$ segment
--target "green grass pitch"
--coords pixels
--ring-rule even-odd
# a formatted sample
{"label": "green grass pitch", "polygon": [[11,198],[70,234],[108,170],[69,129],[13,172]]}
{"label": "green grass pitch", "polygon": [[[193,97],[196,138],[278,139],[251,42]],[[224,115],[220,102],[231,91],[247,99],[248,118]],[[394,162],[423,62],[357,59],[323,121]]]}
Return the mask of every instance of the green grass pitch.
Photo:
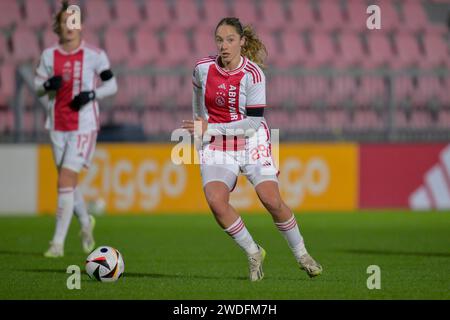
{"label": "green grass pitch", "polygon": [[[296,214],[309,252],[324,266],[324,274],[312,280],[298,268],[285,240],[276,228],[268,214],[250,214],[242,216],[254,238],[268,251],[264,267],[265,279],[255,284],[247,280],[247,264],[245,255],[218,226],[211,215],[102,216],[97,218],[96,236],[97,244],[114,246],[123,253],[125,264],[125,276],[115,283],[100,283],[92,280],[83,272],[80,290],[67,290],[67,266],[74,264],[84,269],[84,257],[78,235],[78,222],[73,219],[65,249],[65,258],[48,260],[41,255],[47,248],[55,223],[53,217],[0,217],[0,264],[1,270],[0,299],[156,299],[160,300],[195,299],[252,299],[450,299],[450,213],[382,212]],[[366,285],[368,276],[367,267],[371,265],[378,265],[381,270],[381,289],[369,290]]]}

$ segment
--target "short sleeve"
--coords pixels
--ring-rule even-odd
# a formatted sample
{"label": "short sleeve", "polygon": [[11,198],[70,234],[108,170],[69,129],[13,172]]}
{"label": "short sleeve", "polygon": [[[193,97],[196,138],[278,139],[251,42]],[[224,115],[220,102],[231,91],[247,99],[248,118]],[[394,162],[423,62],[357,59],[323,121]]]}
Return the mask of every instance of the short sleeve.
{"label": "short sleeve", "polygon": [[266,83],[264,75],[261,70],[259,73],[251,73],[247,74],[248,77],[246,95],[246,108],[251,108],[266,107]]}
{"label": "short sleeve", "polygon": [[103,50],[102,49],[98,57],[98,61],[96,67],[96,73],[99,74],[104,71],[110,69],[110,63],[105,51]]}

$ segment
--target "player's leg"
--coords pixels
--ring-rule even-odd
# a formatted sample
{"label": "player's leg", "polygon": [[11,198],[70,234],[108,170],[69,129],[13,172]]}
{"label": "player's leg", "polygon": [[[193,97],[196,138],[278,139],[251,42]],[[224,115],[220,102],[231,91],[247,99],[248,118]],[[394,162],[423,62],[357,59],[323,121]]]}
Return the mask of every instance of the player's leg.
{"label": "player's leg", "polygon": [[230,237],[235,241],[238,246],[244,250],[247,255],[249,263],[249,276],[251,281],[257,281],[262,279],[264,275],[262,268],[262,264],[265,256],[265,252],[253,239],[240,216],[229,202],[230,193],[233,189],[237,181],[237,177],[238,167],[227,169],[225,165],[221,166],[202,165],[202,176],[205,196],[209,206],[217,222]]}
{"label": "player's leg", "polygon": [[255,187],[256,192],[261,202],[264,206],[271,214],[275,224],[286,240],[301,268],[305,270],[311,278],[322,273],[322,266],[314,260],[308,253],[305,246],[304,241],[297,224],[295,216],[282,199],[279,191],[278,182],[271,180],[261,180],[261,182],[257,183]]}

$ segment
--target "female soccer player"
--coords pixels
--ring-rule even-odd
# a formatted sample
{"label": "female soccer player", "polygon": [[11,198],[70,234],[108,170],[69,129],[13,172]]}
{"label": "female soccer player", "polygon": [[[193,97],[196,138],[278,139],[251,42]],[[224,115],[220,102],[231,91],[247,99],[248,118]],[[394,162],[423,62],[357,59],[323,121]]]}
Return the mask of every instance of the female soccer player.
{"label": "female soccer player", "polygon": [[[200,154],[202,180],[206,199],[218,223],[248,255],[250,281],[260,281],[264,276],[262,266],[266,254],[264,249],[253,240],[242,219],[236,211],[229,203],[230,192],[234,189],[239,172],[243,173],[253,185],[261,202],[271,214],[276,226],[286,239],[300,267],[311,277],[321,274],[323,268],[307,252],[294,215],[280,197],[277,178],[278,172],[273,163],[269,130],[263,115],[266,102],[265,76],[261,69],[266,52],[265,47],[248,25],[244,28],[238,18],[224,18],[218,24],[215,30],[215,40],[219,55],[207,57],[198,61],[193,72],[193,104],[194,120],[184,120],[182,127],[195,136],[203,136]],[[199,121],[201,129],[199,133],[198,127]]]}
{"label": "female soccer player", "polygon": [[[69,5],[67,1],[63,1],[62,7],[55,17],[53,28],[59,39],[59,44],[44,50],[41,56],[39,65],[36,69],[35,88],[39,96],[48,95],[48,111],[46,123],[46,127],[50,132],[53,154],[58,173],[58,206],[55,232],[49,249],[43,254],[47,257],[62,257],[64,253],[64,243],[74,210],[80,222],[83,249],[87,254],[95,247],[93,235],[94,219],[88,215],[81,191],[77,189],[78,175],[83,167],[88,168],[95,150],[97,132],[99,128],[99,108],[96,100],[115,94],[117,90],[117,84],[110,67],[109,61],[104,51],[88,45],[82,40],[81,29],[69,29],[66,22],[69,16],[67,9]],[[96,89],[97,75],[102,81],[102,85]]]}

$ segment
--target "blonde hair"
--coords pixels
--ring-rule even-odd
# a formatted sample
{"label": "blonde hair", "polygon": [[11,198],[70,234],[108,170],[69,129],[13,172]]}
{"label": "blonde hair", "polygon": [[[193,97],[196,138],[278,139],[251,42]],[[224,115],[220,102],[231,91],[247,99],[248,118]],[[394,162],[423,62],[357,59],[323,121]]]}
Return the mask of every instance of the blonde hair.
{"label": "blonde hair", "polygon": [[255,63],[262,68],[266,67],[265,66],[264,61],[268,55],[267,50],[264,44],[258,37],[251,26],[247,25],[243,27],[241,23],[238,18],[232,17],[226,17],[221,20],[218,24],[215,30],[217,33],[217,29],[222,25],[229,25],[234,27],[241,38],[245,36],[245,43],[241,50],[242,55],[246,57]]}

